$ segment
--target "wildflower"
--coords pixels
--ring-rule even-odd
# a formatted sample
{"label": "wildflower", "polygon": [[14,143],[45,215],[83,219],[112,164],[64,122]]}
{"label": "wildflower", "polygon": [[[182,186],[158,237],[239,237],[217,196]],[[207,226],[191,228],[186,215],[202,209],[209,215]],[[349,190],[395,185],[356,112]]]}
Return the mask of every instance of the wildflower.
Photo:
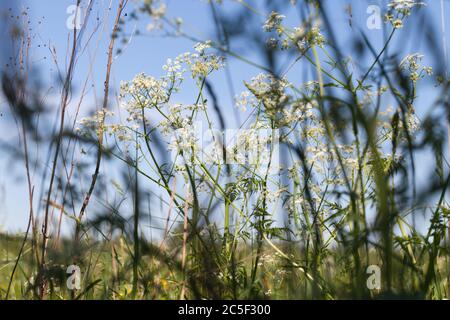
{"label": "wildflower", "polygon": [[147,31],[150,32],[160,30],[164,29],[163,28],[163,19],[162,19],[166,14],[167,8],[166,4],[159,1],[151,1],[148,5],[149,12],[152,20],[147,26]]}
{"label": "wildflower", "polygon": [[271,75],[262,73],[254,77],[253,77],[249,83],[245,83],[247,87],[255,96],[255,97],[260,99],[269,94],[274,90],[279,91],[284,91],[287,86],[289,85],[286,79],[278,79]]}
{"label": "wildflower", "polygon": [[414,133],[412,132],[417,132],[420,128],[420,121],[413,111],[408,111],[406,115],[406,121],[409,132]]}
{"label": "wildflower", "polygon": [[270,49],[276,49],[278,45],[278,40],[274,38],[269,38],[266,43],[266,46]]}
{"label": "wildflower", "polygon": [[179,27],[180,26],[184,23],[184,20],[180,17],[178,17],[174,19],[174,23]]}
{"label": "wildflower", "polygon": [[401,19],[398,19],[393,22],[393,26],[395,29],[399,29],[403,27],[403,23]]}
{"label": "wildflower", "polygon": [[319,28],[318,27],[314,27],[308,32],[297,42],[297,46],[302,52],[306,52],[310,47],[315,46],[323,47],[325,43],[325,38],[321,33]]}
{"label": "wildflower", "polygon": [[284,38],[281,44],[281,48],[282,50],[286,50],[290,48],[291,46],[291,42],[289,38],[285,38],[285,40]]}
{"label": "wildflower", "polygon": [[409,71],[410,75],[410,79],[412,82],[416,82],[421,79],[427,75],[431,76],[433,72],[432,67],[422,66],[420,64],[423,59],[423,55],[418,53],[414,53],[407,56],[401,61],[399,67],[401,70],[405,70]]}
{"label": "wildflower", "polygon": [[247,106],[256,106],[257,102],[254,98],[249,91],[243,91],[240,95],[235,98],[235,104],[238,109],[243,112],[246,112],[247,108]]}
{"label": "wildflower", "polygon": [[413,7],[417,6],[423,6],[426,4],[422,2],[417,2],[414,0],[392,0],[388,5],[389,8],[403,15],[404,16],[409,16]]}
{"label": "wildflower", "polygon": [[121,96],[130,95],[134,98],[135,102],[141,107],[146,107],[151,108],[159,104],[166,102],[168,98],[167,92],[168,84],[166,80],[164,79],[159,80],[151,76],[147,76],[143,73],[139,73],[131,82],[121,82]]}
{"label": "wildflower", "polygon": [[278,79],[272,75],[266,74],[260,74],[253,78],[252,78],[250,82],[244,82],[249,91],[254,95],[258,102],[262,103],[268,116],[273,119],[276,115],[281,109],[281,107],[285,106],[289,100],[289,97],[286,93],[286,88],[291,84],[285,79]]}
{"label": "wildflower", "polygon": [[167,7],[165,3],[159,3],[159,7],[158,5],[157,7],[153,5],[151,8],[151,15],[153,19],[160,19],[164,16],[165,16],[167,9]]}
{"label": "wildflower", "polygon": [[274,11],[272,11],[269,17],[265,22],[263,26],[264,31],[269,32],[270,32],[279,27],[280,27],[281,24],[285,16],[278,13]]}
{"label": "wildflower", "polygon": [[105,122],[105,118],[108,116],[113,116],[114,114],[113,112],[106,109],[101,109],[94,113],[91,117],[87,117],[83,118],[77,122],[80,126],[75,129],[77,133],[88,135],[92,129],[95,131],[97,135],[101,135],[106,129]]}
{"label": "wildflower", "polygon": [[167,71],[170,73],[177,73],[181,71],[181,64],[179,59],[176,59],[174,62],[171,58],[167,59],[167,60],[165,65],[162,66],[163,70]]}
{"label": "wildflower", "polygon": [[424,67],[424,70],[427,74],[429,76],[433,75],[433,71],[432,67]]}
{"label": "wildflower", "polygon": [[210,40],[206,40],[208,41],[197,43],[194,47],[195,51],[196,51],[201,54],[205,52],[207,49],[211,48],[211,42]]}
{"label": "wildflower", "polygon": [[419,65],[418,62],[420,62],[423,58],[424,57],[423,55],[418,53],[414,53],[407,56],[401,61],[400,66],[401,69],[405,69],[407,66],[410,70],[414,71],[419,69]]}
{"label": "wildflower", "polygon": [[392,14],[388,13],[386,14],[385,14],[384,18],[385,22],[393,22],[394,17],[393,16]]}
{"label": "wildflower", "polygon": [[183,76],[186,71],[186,70],[183,66],[183,56],[181,55],[177,56],[174,60],[170,59],[170,58],[166,60],[166,64],[164,65],[163,65],[162,69],[167,72],[166,76],[164,78],[171,82],[170,86],[174,92],[178,90],[178,85],[184,80],[184,76]]}
{"label": "wildflower", "polygon": [[119,124],[112,124],[107,126],[108,135],[116,137],[119,141],[125,142],[123,141],[132,141],[133,137],[130,131],[130,129],[134,131],[138,129],[137,125],[134,125],[130,128],[127,127]]}
{"label": "wildflower", "polygon": [[325,41],[325,40],[324,36],[320,33],[320,29],[317,27],[313,27],[307,35],[307,38],[309,45],[313,46],[314,45],[321,47],[324,45]]}
{"label": "wildflower", "polygon": [[203,78],[209,75],[212,71],[221,69],[224,65],[224,58],[213,54],[207,54],[205,51],[211,47],[211,41],[207,41],[205,42],[199,43],[194,46],[196,53],[186,53],[182,55],[179,59],[183,61],[190,69],[192,77],[193,79]]}
{"label": "wildflower", "polygon": [[184,127],[178,129],[174,131],[174,134],[171,141],[169,145],[169,150],[173,150],[178,153],[189,154],[192,152],[194,155],[199,149],[199,138],[197,134],[198,131],[195,125],[188,124]]}

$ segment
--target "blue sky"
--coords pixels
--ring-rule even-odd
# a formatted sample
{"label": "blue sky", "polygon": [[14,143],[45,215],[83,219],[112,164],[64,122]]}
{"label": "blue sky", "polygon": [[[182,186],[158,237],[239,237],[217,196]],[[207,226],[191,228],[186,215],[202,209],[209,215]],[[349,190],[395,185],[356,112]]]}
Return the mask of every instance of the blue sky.
{"label": "blue sky", "polygon": [[[65,69],[67,49],[70,31],[65,25],[69,16],[66,9],[76,1],[70,0],[30,0],[24,2],[21,7],[29,7],[31,25],[34,37],[32,47],[33,63],[41,73],[42,80],[47,84],[56,87],[48,93],[48,101],[54,109],[57,105],[57,72],[48,47],[55,48],[60,69]],[[187,51],[192,51],[193,42],[189,40],[159,37],[147,34],[145,28],[148,21],[131,22],[125,27],[128,33],[138,29],[142,31],[142,35],[133,37],[120,55],[115,58],[111,82],[113,88],[117,88],[121,80],[130,80],[140,71],[157,76],[164,74],[161,68],[166,59]],[[23,166],[19,165],[11,171],[11,159],[3,156],[0,160],[0,228],[12,231],[23,230],[26,225],[28,212],[27,206],[26,189],[23,178]],[[93,101],[100,101],[106,63],[106,56],[109,32],[98,33],[104,35],[100,38],[96,37],[91,42],[82,58],[77,63],[74,80],[75,85],[74,97],[79,91],[90,69],[93,73],[88,83],[96,85],[88,91],[88,97]],[[214,33],[213,26],[207,1],[203,0],[167,0],[169,18],[182,17],[184,21],[184,30],[200,39],[209,39]],[[345,48],[352,33],[345,10],[346,4],[353,4],[353,24],[364,27],[369,16],[366,12],[368,5],[375,4],[385,8],[386,1],[332,0],[328,8],[333,27],[340,40],[340,44]],[[231,57],[227,62],[234,81],[236,94],[244,89],[243,80],[247,80],[259,73],[258,69]],[[214,76],[213,81],[218,89],[220,103],[230,117],[229,125],[236,125],[232,116],[232,103],[224,72]],[[111,30],[117,1],[113,0],[113,9],[108,11],[109,0],[98,0],[91,15],[91,27],[96,24],[97,15],[101,20],[105,12],[109,12],[110,16],[102,27]],[[4,140],[17,141],[16,127],[10,122],[8,107],[1,102],[0,110],[4,115],[0,120],[0,135]],[[401,30],[394,40],[394,48],[405,53],[418,52],[429,53],[423,44],[403,37]],[[440,29],[440,8],[438,0],[428,0],[426,9],[435,22],[438,32]],[[382,46],[383,35],[381,30],[365,30],[378,51]],[[295,26],[298,22],[298,17],[293,9],[282,13],[287,16],[287,23]],[[192,101],[194,86],[186,88],[180,95],[179,100]],[[434,93],[431,83],[421,96],[419,101],[430,102]],[[241,5],[236,1],[224,0],[225,10],[232,10]],[[293,69],[289,74],[289,78],[294,81],[299,79],[299,69]],[[413,16],[404,28],[418,28]],[[450,12],[450,3],[446,1],[446,17]],[[250,54],[252,60],[257,61],[260,57]],[[450,23],[447,23],[447,34],[450,34]],[[130,12],[132,1],[124,13]],[[95,60],[94,64],[90,66],[89,60]],[[86,40],[89,34],[89,29],[84,36]],[[244,42],[238,46],[247,46]],[[425,59],[424,64],[431,61]],[[425,110],[418,110],[419,114]],[[3,7],[8,5],[2,2]]]}

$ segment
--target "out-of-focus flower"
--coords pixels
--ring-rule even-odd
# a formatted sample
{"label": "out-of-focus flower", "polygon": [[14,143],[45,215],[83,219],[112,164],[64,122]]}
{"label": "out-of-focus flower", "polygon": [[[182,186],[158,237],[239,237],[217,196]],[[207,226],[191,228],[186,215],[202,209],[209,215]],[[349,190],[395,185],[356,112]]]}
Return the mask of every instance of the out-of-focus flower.
{"label": "out-of-focus flower", "polygon": [[282,22],[285,17],[285,16],[278,13],[274,11],[272,11],[268,18],[265,22],[263,26],[264,31],[269,32],[270,32],[277,28],[280,28]]}

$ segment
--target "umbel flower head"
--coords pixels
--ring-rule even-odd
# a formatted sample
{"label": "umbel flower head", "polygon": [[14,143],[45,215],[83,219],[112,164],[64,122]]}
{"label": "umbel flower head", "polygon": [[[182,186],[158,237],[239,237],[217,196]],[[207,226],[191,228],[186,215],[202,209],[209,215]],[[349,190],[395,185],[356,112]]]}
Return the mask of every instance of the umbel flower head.
{"label": "umbel flower head", "polygon": [[269,32],[273,31],[275,28],[280,34],[282,30],[278,30],[281,26],[281,23],[285,17],[285,16],[278,13],[274,11],[272,11],[269,17],[265,22],[263,26],[264,31]]}
{"label": "umbel flower head", "polygon": [[82,119],[79,123],[80,127],[77,131],[81,133],[90,133],[97,130],[97,134],[108,133],[117,137],[122,141],[129,141],[132,135],[139,134],[138,129],[151,124],[146,115],[149,110],[154,110],[162,117],[157,126],[164,135],[172,134],[174,130],[183,129],[178,132],[184,144],[178,141],[172,142],[171,147],[175,149],[186,150],[191,148],[193,144],[191,132],[185,128],[190,124],[186,116],[196,110],[204,110],[206,107],[203,101],[187,105],[170,102],[173,93],[179,90],[184,79],[184,74],[189,70],[192,77],[197,83],[224,65],[224,58],[207,52],[212,45],[210,41],[195,44],[195,53],[186,52],[173,59],[167,59],[166,64],[161,68],[166,72],[160,79],[141,72],[130,81],[122,81],[120,88],[120,105],[126,112],[127,125],[113,124],[105,124],[105,117],[114,115],[107,110],[101,110],[91,117]]}
{"label": "umbel flower head", "polygon": [[392,0],[388,5],[389,8],[403,15],[404,16],[408,16],[411,14],[411,10],[416,6],[422,6],[427,5],[423,2],[418,2],[414,0]]}
{"label": "umbel flower head", "polygon": [[432,67],[422,66],[421,62],[424,56],[418,53],[414,53],[406,56],[401,62],[399,66],[400,70],[404,70],[409,72],[409,76],[412,82],[415,82],[425,77],[426,75],[431,76],[433,73]]}

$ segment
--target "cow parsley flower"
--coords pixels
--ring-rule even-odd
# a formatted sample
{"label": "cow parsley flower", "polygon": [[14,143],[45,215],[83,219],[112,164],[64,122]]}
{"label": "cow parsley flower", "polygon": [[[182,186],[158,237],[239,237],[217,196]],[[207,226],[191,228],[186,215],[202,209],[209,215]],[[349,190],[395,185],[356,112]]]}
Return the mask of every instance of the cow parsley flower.
{"label": "cow parsley flower", "polygon": [[400,19],[396,19],[396,20],[392,22],[393,27],[396,29],[401,29],[403,26],[403,21]]}
{"label": "cow parsley flower", "polygon": [[422,2],[418,2],[414,0],[392,0],[388,5],[389,8],[403,15],[404,16],[408,16],[411,14],[411,10],[415,7],[418,6],[422,6],[426,5],[426,4]]}
{"label": "cow parsley flower", "polygon": [[248,111],[247,110],[248,105],[253,107],[257,105],[257,102],[253,95],[248,91],[242,91],[240,95],[235,98],[235,105],[240,111],[244,112]]}
{"label": "cow parsley flower", "polygon": [[432,72],[432,67],[422,66],[421,62],[424,56],[418,53],[414,53],[407,56],[401,61],[399,66],[400,70],[405,70],[409,72],[411,81],[416,82],[421,79],[428,75],[432,75],[433,71]]}
{"label": "cow parsley flower", "polygon": [[289,97],[286,93],[286,88],[290,85],[288,81],[284,78],[280,79],[273,76],[269,74],[263,74],[263,73],[253,78],[252,78],[250,82],[244,82],[248,90],[255,96],[256,100],[264,106],[266,114],[273,119],[274,119],[279,111],[286,105],[289,100]]}
{"label": "cow parsley flower", "polygon": [[113,112],[106,109],[102,109],[97,111],[90,117],[85,117],[76,122],[80,125],[74,130],[83,135],[89,135],[93,131],[98,135],[99,135],[106,131],[105,120],[107,116],[113,116],[114,114]]}
{"label": "cow parsley flower", "polygon": [[189,67],[191,72],[192,78],[197,79],[201,79],[206,77],[215,70],[218,70],[224,67],[224,58],[213,54],[209,54],[201,53],[202,54],[192,53],[187,60],[186,58],[186,63]]}
{"label": "cow parsley flower", "polygon": [[277,29],[278,32],[281,33],[280,31],[281,24],[285,16],[278,13],[274,11],[272,11],[269,17],[265,22],[263,26],[264,31],[269,32],[274,31],[272,30]]}
{"label": "cow parsley flower", "polygon": [[206,40],[208,41],[198,43],[194,46],[195,52],[196,50],[199,54],[203,54],[207,49],[211,48],[211,42],[210,40]]}

